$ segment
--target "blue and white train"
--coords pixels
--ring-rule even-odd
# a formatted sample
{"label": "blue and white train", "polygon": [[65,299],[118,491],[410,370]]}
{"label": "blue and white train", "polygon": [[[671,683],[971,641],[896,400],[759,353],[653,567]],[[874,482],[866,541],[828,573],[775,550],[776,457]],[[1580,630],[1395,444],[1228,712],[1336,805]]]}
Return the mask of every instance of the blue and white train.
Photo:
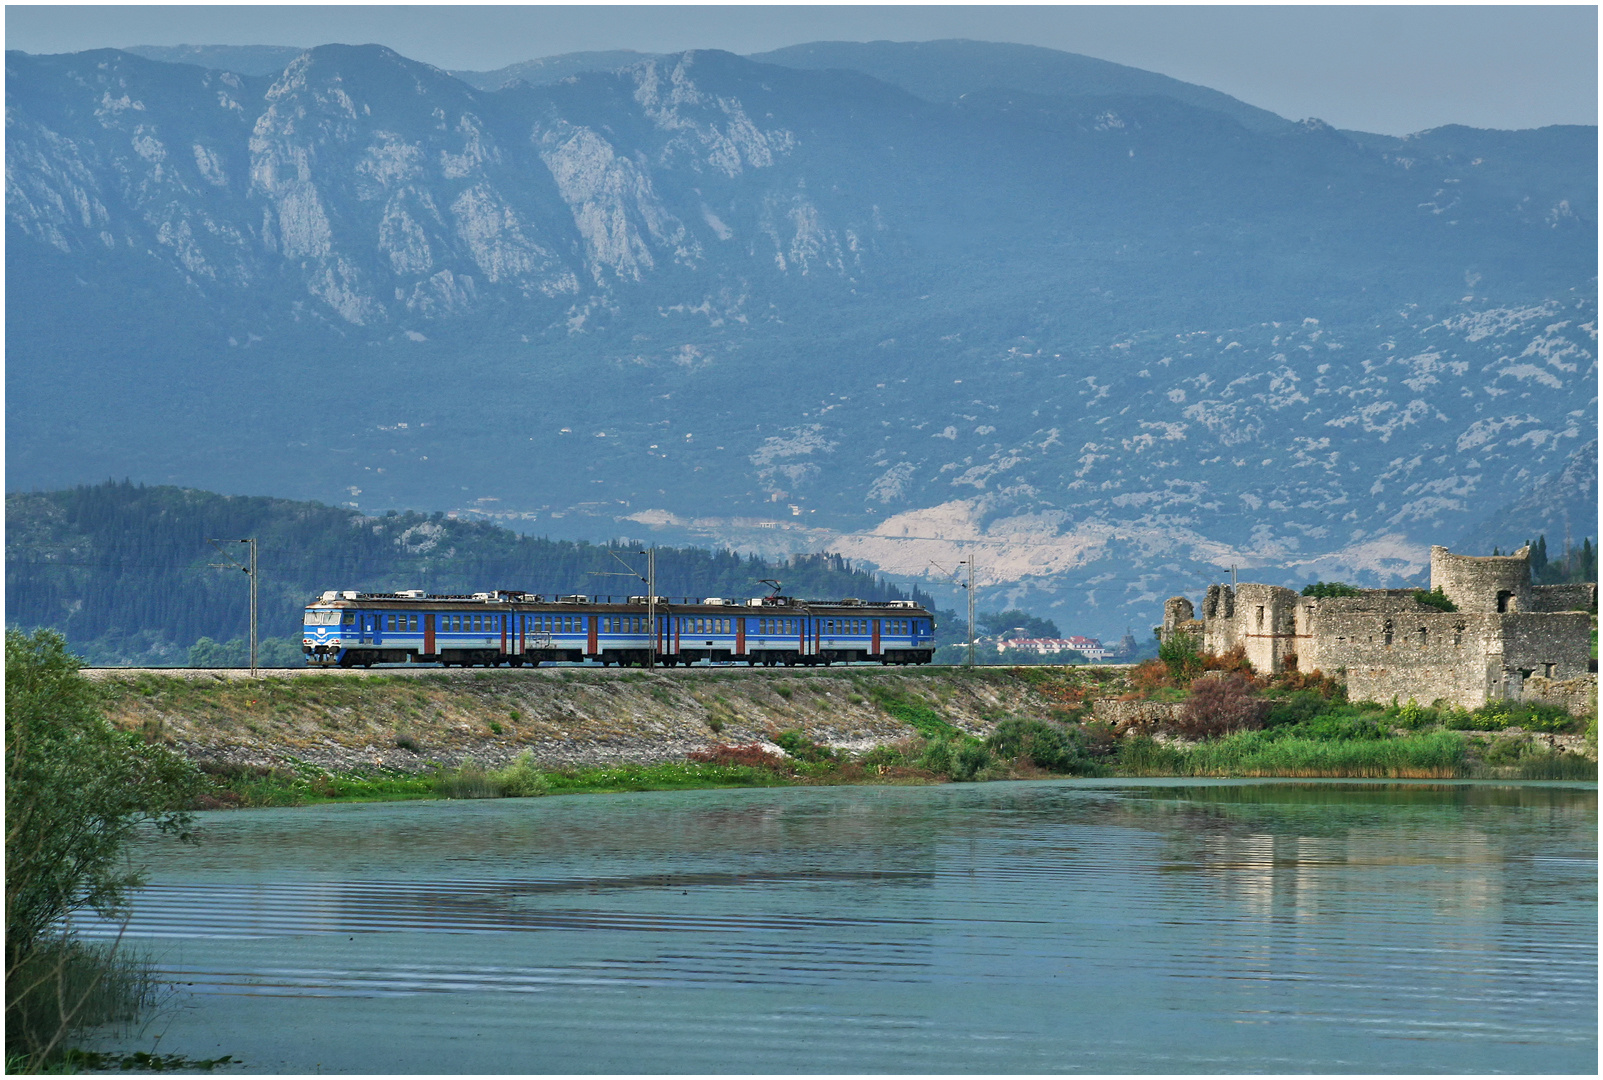
{"label": "blue and white train", "polygon": [[742,601],[711,598],[679,601],[657,600],[653,627],[648,596],[629,597],[623,602],[581,595],[550,598],[521,592],[503,591],[446,596],[416,590],[393,593],[325,592],[304,611],[303,652],[311,665],[349,667],[388,663],[437,663],[449,666],[532,666],[547,662],[597,661],[604,665],[646,666],[655,640],[656,662],[668,667],[704,661],[770,666],[821,665],[844,662],[926,664],[933,658],[935,625],[932,613],[916,602],[808,601],[778,595]]}

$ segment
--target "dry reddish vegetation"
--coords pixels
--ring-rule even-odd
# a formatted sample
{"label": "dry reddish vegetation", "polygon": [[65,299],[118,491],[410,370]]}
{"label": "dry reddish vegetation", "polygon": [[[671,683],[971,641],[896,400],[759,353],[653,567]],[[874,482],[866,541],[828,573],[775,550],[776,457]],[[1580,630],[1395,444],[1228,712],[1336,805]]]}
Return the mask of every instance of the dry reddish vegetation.
{"label": "dry reddish vegetation", "polygon": [[1219,655],[1196,650],[1193,640],[1177,639],[1164,644],[1159,658],[1140,663],[1129,675],[1133,691],[1126,699],[1146,698],[1167,692],[1169,700],[1185,702],[1171,726],[1179,733],[1194,737],[1210,737],[1263,727],[1273,704],[1267,695],[1280,696],[1293,691],[1311,690],[1330,700],[1344,692],[1340,683],[1319,672],[1286,671],[1270,675],[1257,674],[1247,660],[1244,648],[1239,646]]}
{"label": "dry reddish vegetation", "polygon": [[1263,727],[1271,706],[1270,700],[1255,693],[1249,676],[1233,672],[1194,679],[1175,727],[1180,733],[1194,737],[1214,737],[1242,730],[1255,730]]}
{"label": "dry reddish vegetation", "polygon": [[742,745],[721,744],[687,754],[688,760],[695,763],[763,768],[778,771],[791,771],[791,765],[785,758],[763,749],[759,743]]}

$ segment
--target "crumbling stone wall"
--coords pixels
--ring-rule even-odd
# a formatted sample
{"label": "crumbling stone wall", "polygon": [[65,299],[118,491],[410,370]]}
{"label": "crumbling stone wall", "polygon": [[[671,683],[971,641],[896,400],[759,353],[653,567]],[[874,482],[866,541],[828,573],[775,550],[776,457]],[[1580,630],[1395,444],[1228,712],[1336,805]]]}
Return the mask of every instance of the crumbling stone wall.
{"label": "crumbling stone wall", "polygon": [[[1419,602],[1413,589],[1367,590],[1355,597],[1302,597],[1283,587],[1252,583],[1210,586],[1205,597],[1201,623],[1204,648],[1219,654],[1241,645],[1256,671],[1267,674],[1292,669],[1341,675],[1353,700],[1442,702],[1473,709],[1495,699],[1524,699],[1532,679],[1545,679],[1544,687],[1587,676],[1590,668],[1590,620],[1580,606],[1596,600],[1596,587],[1531,587],[1527,549],[1508,557],[1459,557],[1440,546],[1432,548],[1432,588],[1439,586],[1459,610],[1451,613]],[[1191,602],[1176,597],[1166,604],[1166,630],[1192,617]]]}
{"label": "crumbling stone wall", "polygon": [[1122,700],[1114,698],[1105,698],[1094,701],[1093,718],[1111,724],[1119,734],[1134,730],[1145,730],[1176,724],[1179,720],[1184,706],[1184,702],[1165,702],[1145,700]]}
{"label": "crumbling stone wall", "polygon": [[1532,610],[1532,589],[1529,564],[1529,547],[1524,547],[1511,556],[1490,556],[1482,557],[1454,555],[1444,546],[1436,545],[1431,548],[1431,589],[1440,588],[1461,612],[1480,612],[1501,613]]}
{"label": "crumbling stone wall", "polygon": [[1532,587],[1532,610],[1543,612],[1586,611],[1597,611],[1597,582],[1585,582],[1537,586]]}
{"label": "crumbling stone wall", "polygon": [[1595,672],[1569,679],[1546,678],[1538,674],[1523,680],[1523,700],[1560,706],[1577,715],[1596,712],[1598,707],[1598,678]]}
{"label": "crumbling stone wall", "polygon": [[1278,586],[1248,583],[1233,587],[1219,585],[1214,607],[1218,614],[1212,619],[1205,619],[1204,644],[1209,652],[1222,653],[1241,646],[1255,670],[1269,672],[1297,666],[1298,647],[1296,611],[1300,597],[1291,590]]}

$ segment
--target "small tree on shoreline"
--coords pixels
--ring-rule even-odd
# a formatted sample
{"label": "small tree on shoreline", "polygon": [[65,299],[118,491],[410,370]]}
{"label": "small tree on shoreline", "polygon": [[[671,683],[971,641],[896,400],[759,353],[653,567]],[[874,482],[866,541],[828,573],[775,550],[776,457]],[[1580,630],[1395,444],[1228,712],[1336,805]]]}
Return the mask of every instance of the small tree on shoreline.
{"label": "small tree on shoreline", "polygon": [[95,963],[95,952],[74,942],[70,919],[85,908],[111,918],[125,910],[127,894],[140,880],[125,858],[124,847],[142,822],[186,837],[190,819],[187,811],[204,783],[195,767],[176,753],[115,730],[102,713],[100,691],[80,674],[80,659],[67,652],[62,636],[48,629],[31,635],[10,631],[6,637],[6,1036],[8,1064],[20,1060],[27,1067],[40,1067],[85,1018],[84,1007],[102,981],[99,973],[86,976],[81,966]]}

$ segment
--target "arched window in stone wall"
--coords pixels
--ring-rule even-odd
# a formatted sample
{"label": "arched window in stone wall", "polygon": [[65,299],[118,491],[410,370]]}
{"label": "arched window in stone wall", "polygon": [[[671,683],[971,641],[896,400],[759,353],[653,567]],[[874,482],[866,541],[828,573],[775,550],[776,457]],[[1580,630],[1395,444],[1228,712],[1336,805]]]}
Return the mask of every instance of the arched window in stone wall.
{"label": "arched window in stone wall", "polygon": [[1453,644],[1456,646],[1461,646],[1463,642],[1463,635],[1466,628],[1464,624],[1459,623],[1454,625],[1453,630]]}
{"label": "arched window in stone wall", "polygon": [[1384,621],[1383,630],[1383,641],[1386,646],[1391,646],[1393,642],[1393,635],[1394,629],[1392,620],[1388,619]]}

